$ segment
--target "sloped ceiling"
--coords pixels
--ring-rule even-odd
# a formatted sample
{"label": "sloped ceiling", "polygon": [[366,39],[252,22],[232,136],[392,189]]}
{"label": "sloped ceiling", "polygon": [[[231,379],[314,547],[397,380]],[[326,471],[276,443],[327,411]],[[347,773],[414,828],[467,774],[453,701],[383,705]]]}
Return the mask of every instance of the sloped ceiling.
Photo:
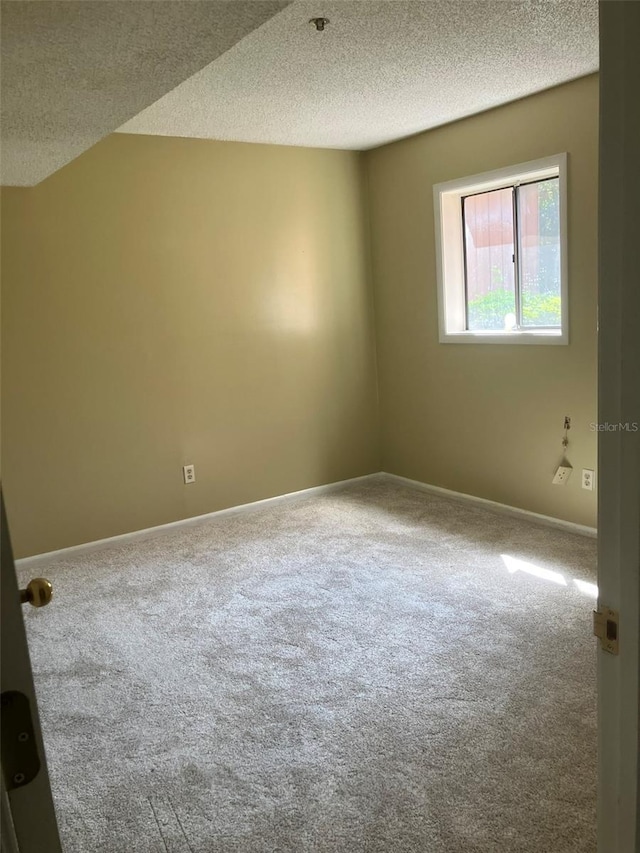
{"label": "sloped ceiling", "polygon": [[287,0],[225,0],[62,0],[3,0],[1,7],[1,142],[0,177],[3,185],[29,186],[40,182],[216,58],[289,4]]}
{"label": "sloped ceiling", "polygon": [[[409,0],[297,0],[263,26],[122,127],[121,132],[364,150],[469,115],[598,70],[598,0]],[[308,19],[321,14],[331,20],[323,32],[318,32]]]}
{"label": "sloped ceiling", "polygon": [[[35,185],[117,128],[122,132],[323,147],[367,149],[489,108],[598,70],[598,0],[293,0],[2,0],[1,180],[4,185]],[[308,20],[319,15],[331,19],[323,32],[317,32]]]}

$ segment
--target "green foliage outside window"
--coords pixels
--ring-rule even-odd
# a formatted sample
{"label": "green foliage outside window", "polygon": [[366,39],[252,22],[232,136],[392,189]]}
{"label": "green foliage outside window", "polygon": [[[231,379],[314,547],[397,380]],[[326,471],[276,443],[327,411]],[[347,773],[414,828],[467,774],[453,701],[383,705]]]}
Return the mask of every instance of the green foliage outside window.
{"label": "green foliage outside window", "polygon": [[[515,314],[514,292],[503,289],[499,289],[487,293],[468,303],[468,328],[473,331],[482,330],[504,330],[506,314]],[[561,301],[559,295],[547,294],[523,294],[522,321],[522,326],[548,326],[559,327],[561,322]]]}

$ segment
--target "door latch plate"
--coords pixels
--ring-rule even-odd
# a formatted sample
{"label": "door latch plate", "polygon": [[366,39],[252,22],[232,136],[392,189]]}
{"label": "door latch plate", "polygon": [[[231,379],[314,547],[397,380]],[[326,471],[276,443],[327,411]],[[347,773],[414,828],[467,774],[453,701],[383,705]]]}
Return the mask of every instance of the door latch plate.
{"label": "door latch plate", "polygon": [[593,611],[594,634],[600,641],[601,648],[611,654],[619,655],[619,613],[609,608],[602,608],[602,611]]}

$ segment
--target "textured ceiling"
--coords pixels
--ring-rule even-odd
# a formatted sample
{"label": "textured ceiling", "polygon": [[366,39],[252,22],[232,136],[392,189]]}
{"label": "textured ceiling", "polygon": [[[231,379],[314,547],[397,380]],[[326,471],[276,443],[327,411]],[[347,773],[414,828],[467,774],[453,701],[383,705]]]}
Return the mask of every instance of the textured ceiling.
{"label": "textured ceiling", "polygon": [[50,175],[224,52],[287,5],[288,0],[222,0],[64,0],[2,0],[1,120],[2,144],[0,167],[2,185],[33,185]]}
{"label": "textured ceiling", "polygon": [[[122,132],[323,147],[367,149],[489,108],[598,70],[598,0],[467,0],[411,0],[355,0],[297,0],[263,26],[121,128]],[[317,32],[308,19],[321,14],[331,20],[324,32]]]}

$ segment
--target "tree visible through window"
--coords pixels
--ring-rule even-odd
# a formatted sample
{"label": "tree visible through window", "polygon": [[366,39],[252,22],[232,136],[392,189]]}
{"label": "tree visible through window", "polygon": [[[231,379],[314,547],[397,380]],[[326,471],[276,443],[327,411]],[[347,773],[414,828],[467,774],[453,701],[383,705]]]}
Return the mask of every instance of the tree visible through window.
{"label": "tree visible through window", "polygon": [[466,329],[470,331],[508,331],[532,329],[559,329],[561,324],[560,194],[558,176],[462,196]]}

